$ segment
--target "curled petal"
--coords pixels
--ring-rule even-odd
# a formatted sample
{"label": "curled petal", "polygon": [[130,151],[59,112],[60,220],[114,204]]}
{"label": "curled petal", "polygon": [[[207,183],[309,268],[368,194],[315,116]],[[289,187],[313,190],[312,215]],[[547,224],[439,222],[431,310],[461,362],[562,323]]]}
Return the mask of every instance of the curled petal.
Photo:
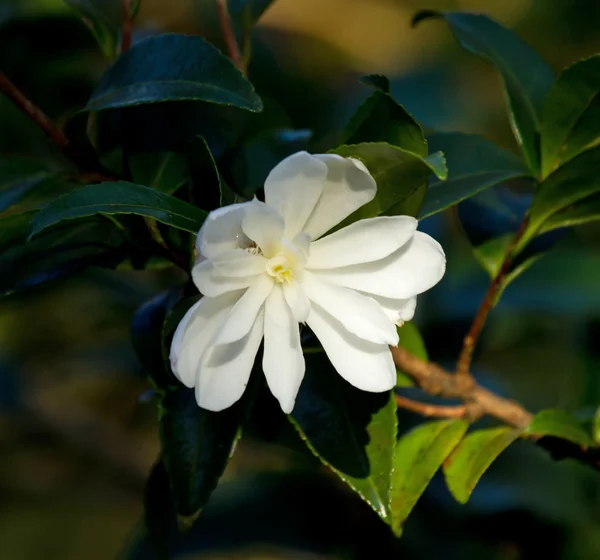
{"label": "curled petal", "polygon": [[310,245],[310,255],[306,266],[310,269],[334,268],[374,261],[386,257],[401,247],[409,241],[416,230],[418,223],[415,218],[407,216],[391,216],[360,220],[314,242]]}
{"label": "curled petal", "polygon": [[420,294],[437,284],[444,274],[446,261],[443,249],[436,241],[426,234],[417,231],[408,243],[387,257],[381,260],[357,265],[319,271],[319,277],[330,281],[335,284],[367,293],[395,299],[404,299]]}
{"label": "curled petal", "polygon": [[323,191],[304,227],[303,231],[309,234],[313,240],[318,238],[328,231],[356,210],[373,199],[377,189],[376,182],[362,162],[351,158],[346,158],[333,154],[313,155],[327,166],[328,172]]}
{"label": "curled petal", "polygon": [[204,297],[191,307],[180,322],[176,330],[171,344],[170,355],[171,368],[176,377],[187,387],[193,387],[196,381],[196,373],[202,357],[209,344],[221,327],[234,304],[241,297],[242,291],[231,292],[216,298]]}
{"label": "curled petal", "polygon": [[367,296],[320,279],[318,275],[305,271],[303,283],[303,287],[310,301],[315,303],[326,312],[337,319],[345,329],[358,337],[379,344],[398,345],[398,336],[396,328],[375,300]]}
{"label": "curled petal", "polygon": [[283,219],[279,213],[264,203],[254,199],[246,209],[244,218],[242,224],[242,229],[245,235],[254,242],[262,251],[267,258],[275,255],[278,249],[281,238],[284,232],[285,224]]}
{"label": "curled petal", "polygon": [[215,270],[218,275],[225,276],[242,277],[255,275],[265,271],[267,261],[262,255],[254,254],[242,249],[237,249],[232,251],[228,251],[219,255],[212,260]]}
{"label": "curled petal", "polygon": [[327,166],[316,157],[304,152],[299,152],[284,159],[270,172],[265,182],[265,202],[285,219],[285,236],[290,239],[300,232],[315,206],[323,190],[323,185],[328,172]]}
{"label": "curled petal", "polygon": [[402,299],[395,299],[369,294],[370,297],[378,303],[390,320],[396,325],[401,326],[404,322],[412,320],[415,313],[417,301],[417,297]]}
{"label": "curled petal", "polygon": [[382,392],[392,389],[396,382],[396,372],[390,349],[387,344],[378,344],[361,339],[348,331],[334,318],[317,305],[313,305],[307,323],[320,341],[332,364],[338,373],[347,381],[359,389],[372,392]]}
{"label": "curled petal", "polygon": [[198,234],[196,241],[196,248],[199,254],[207,258],[213,258],[223,252],[248,246],[249,240],[242,231],[242,222],[246,209],[250,203],[246,202],[226,206],[212,211],[205,220]]}
{"label": "curled petal", "polygon": [[291,310],[285,301],[281,285],[276,285],[265,304],[263,369],[269,388],[278,401],[284,413],[289,414],[293,409],[296,397],[305,372],[305,363],[300,342],[299,327],[292,314]]}
{"label": "curled petal", "polygon": [[218,411],[228,408],[240,399],[247,385],[263,335],[264,314],[261,310],[248,334],[241,339],[233,343],[215,346],[211,346],[205,353],[198,369],[195,396],[200,407],[213,411]]}
{"label": "curled petal", "polygon": [[212,297],[216,297],[231,291],[235,291],[249,287],[256,279],[258,275],[244,276],[229,276],[221,274],[213,260],[205,260],[196,264],[192,270],[192,278],[199,291],[206,296]]}

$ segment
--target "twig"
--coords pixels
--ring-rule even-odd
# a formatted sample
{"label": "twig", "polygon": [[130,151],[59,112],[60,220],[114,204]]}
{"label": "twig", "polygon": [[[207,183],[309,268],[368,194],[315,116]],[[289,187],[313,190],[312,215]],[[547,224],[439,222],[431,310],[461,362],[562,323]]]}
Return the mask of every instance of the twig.
{"label": "twig", "polygon": [[15,104],[21,111],[38,125],[43,130],[46,135],[62,148],[64,148],[69,144],[69,140],[64,134],[45,114],[42,110],[35,105],[27,98],[23,94],[9,79],[6,75],[0,72],[0,91],[4,92]]}
{"label": "twig", "polygon": [[125,52],[131,45],[133,28],[133,16],[132,11],[131,0],[123,0],[124,17],[123,22],[121,37],[121,41],[120,50],[121,53]]}
{"label": "twig", "polygon": [[403,396],[395,394],[396,403],[398,407],[414,412],[426,417],[449,418],[465,418],[468,414],[468,408],[466,405],[446,406],[435,405],[431,404],[414,401]]}
{"label": "twig", "polygon": [[222,34],[227,50],[228,55],[239,70],[245,75],[246,72],[244,61],[242,57],[233,28],[232,23],[227,6],[227,0],[216,0],[217,10]]}
{"label": "twig", "polygon": [[512,263],[513,255],[513,250],[525,232],[528,224],[528,216],[526,215],[522,222],[511,243],[507,249],[502,263],[496,275],[490,284],[486,293],[475,316],[469,331],[464,339],[462,349],[457,363],[456,372],[459,376],[469,376],[469,373],[473,352],[486,321],[488,315],[494,305],[495,299],[504,278],[509,271]]}

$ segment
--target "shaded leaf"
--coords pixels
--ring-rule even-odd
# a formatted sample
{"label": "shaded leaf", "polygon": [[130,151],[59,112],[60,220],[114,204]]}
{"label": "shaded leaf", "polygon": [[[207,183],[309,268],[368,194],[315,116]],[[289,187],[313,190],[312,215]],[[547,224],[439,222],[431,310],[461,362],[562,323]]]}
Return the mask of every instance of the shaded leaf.
{"label": "shaded leaf", "polygon": [[575,226],[599,220],[600,218],[600,195],[596,194],[582,200],[559,211],[552,215],[542,223],[539,232],[540,234],[562,228]]}
{"label": "shaded leaf", "polygon": [[194,100],[233,106],[251,111],[262,111],[262,103],[252,86],[229,59],[213,46],[199,37],[174,34],[163,34],[142,40],[127,50],[103,76],[85,108],[89,111],[168,101]]}
{"label": "shaded leaf", "polygon": [[119,181],[86,186],[58,198],[42,209],[35,217],[32,223],[32,236],[63,221],[100,214],[112,215],[121,214],[134,214],[152,218],[172,227],[193,233],[197,233],[205,218],[207,213],[181,200],[140,185]]}
{"label": "shaded leaf", "polygon": [[429,422],[421,425],[401,437],[396,445],[395,452],[391,494],[392,528],[398,537],[402,531],[402,525],[433,477],[444,461],[461,440],[469,427],[469,423],[462,419]]}
{"label": "shaded leaf", "polygon": [[592,438],[570,414],[562,410],[550,410],[544,410],[536,414],[525,431],[526,434],[537,436],[553,436],[561,438],[583,446],[588,446],[593,445]]}
{"label": "shaded leaf", "polygon": [[541,134],[542,162],[542,174],[545,178],[560,165],[578,154],[585,149],[597,143],[600,139],[600,55],[596,55],[581,60],[564,70],[559,76],[546,98],[544,104]]}
{"label": "shaded leaf", "polygon": [[421,127],[406,110],[393,99],[389,94],[382,91],[375,91],[362,104],[346,125],[342,134],[342,144],[355,144],[367,142],[384,142],[415,153],[421,156],[426,156],[428,152],[428,147]]}
{"label": "shaded leaf", "polygon": [[306,354],[306,375],[300,388],[293,412],[289,417],[313,453],[367,502],[386,523],[390,524],[390,489],[393,464],[393,451],[396,439],[397,424],[395,403],[390,392],[382,393],[370,393],[358,390],[342,379],[333,368],[325,354]]}
{"label": "shaded leaf", "polygon": [[139,152],[130,155],[129,164],[132,179],[134,183],[146,186],[155,190],[168,194],[173,194],[187,182],[188,176],[188,168],[185,156],[175,152]]}
{"label": "shaded leaf", "polygon": [[208,144],[203,136],[198,136],[188,145],[187,156],[191,178],[190,187],[190,202],[197,205],[201,205],[208,209],[214,209],[222,205],[224,188],[222,182],[215,160]]}
{"label": "shaded leaf", "polygon": [[[419,331],[413,321],[404,323],[403,327],[397,327],[399,338],[399,346],[405,349],[423,361],[428,361],[428,355],[424,341]],[[397,377],[396,387],[405,387],[414,386],[414,380],[396,367]]]}
{"label": "shaded leaf", "polygon": [[530,176],[531,172],[520,158],[478,135],[461,133],[437,133],[428,137],[429,146],[432,151],[442,151],[447,160],[448,178],[443,182],[434,176],[430,178],[428,191],[419,216],[422,219],[456,204],[490,187],[511,179]]}
{"label": "shaded leaf", "polygon": [[381,214],[390,215],[416,215],[419,209],[419,205],[414,203],[414,195],[420,195],[420,203],[426,191],[428,178],[432,173],[442,179],[446,178],[447,172],[443,155],[438,152],[425,157],[419,155],[385,143],[361,143],[361,144],[341,146],[331,151],[344,157],[351,157],[361,160],[366,166],[377,183],[377,193],[375,198],[340,223],[339,228],[358,220],[377,216]]}
{"label": "shaded leaf", "polygon": [[249,35],[253,27],[274,0],[228,0],[227,5],[230,16],[239,39],[243,44]]}
{"label": "shaded leaf", "polygon": [[444,463],[443,470],[448,488],[456,500],[461,503],[466,503],[480,478],[502,452],[522,434],[522,430],[506,427],[499,427],[474,431],[466,436]]}
{"label": "shaded leaf", "polygon": [[514,33],[484,15],[456,12],[436,12],[428,10],[416,14],[413,24],[429,18],[442,18],[447,22],[460,45],[467,50],[494,64],[503,80],[508,99],[510,120],[517,140],[523,152],[528,165],[535,175],[540,171],[539,136],[543,102],[554,81],[553,72],[537,53]]}
{"label": "shaded leaf", "polygon": [[387,94],[391,93],[390,92],[390,84],[389,80],[386,75],[378,74],[370,74],[358,78],[358,81],[363,84],[371,86]]}

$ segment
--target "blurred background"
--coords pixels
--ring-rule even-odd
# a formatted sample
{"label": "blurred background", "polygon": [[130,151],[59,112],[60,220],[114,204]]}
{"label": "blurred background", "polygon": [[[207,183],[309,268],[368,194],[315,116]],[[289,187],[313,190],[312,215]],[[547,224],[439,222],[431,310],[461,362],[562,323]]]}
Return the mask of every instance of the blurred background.
{"label": "blurred background", "polygon": [[[129,324],[137,307],[163,289],[185,279],[170,269],[144,272],[90,268],[72,278],[0,300],[0,559],[5,560],[102,560],[116,558],[154,558],[142,530],[143,484],[158,454],[155,404],[129,341]],[[483,478],[467,507],[455,504],[441,480],[434,480],[408,521],[403,539],[395,541],[373,512],[330,475],[292,449],[278,445],[274,434],[271,441],[242,440],[221,484],[191,532],[173,546],[178,558],[345,559],[390,557],[422,559],[551,560],[600,559],[600,475],[579,465],[553,461],[544,451],[522,442],[509,449]],[[384,73],[392,79],[392,94],[429,130],[456,130],[478,133],[515,152],[499,80],[492,67],[458,48],[444,23],[431,21],[411,30],[410,19],[418,9],[480,11],[518,32],[557,71],[578,59],[600,51],[600,1],[591,0],[275,0],[256,29],[249,76],[263,96],[277,98],[278,109],[291,127],[313,129],[316,148],[327,149],[344,123],[370,91],[356,80],[361,74]],[[595,225],[573,230],[557,247],[510,285],[488,323],[476,356],[474,373],[485,385],[519,400],[531,409],[562,406],[588,419],[600,399],[600,232]],[[107,64],[88,29],[61,0],[0,0],[0,69],[54,120],[64,125],[85,102]],[[489,280],[474,258],[454,211],[424,221],[421,226],[441,242],[449,256],[446,278],[421,300],[416,318],[432,359],[451,366]],[[142,0],[133,41],[158,32],[201,34],[221,45],[213,0]],[[39,130],[0,95],[0,153],[51,154],[54,149]],[[481,214],[477,199],[458,212]]]}

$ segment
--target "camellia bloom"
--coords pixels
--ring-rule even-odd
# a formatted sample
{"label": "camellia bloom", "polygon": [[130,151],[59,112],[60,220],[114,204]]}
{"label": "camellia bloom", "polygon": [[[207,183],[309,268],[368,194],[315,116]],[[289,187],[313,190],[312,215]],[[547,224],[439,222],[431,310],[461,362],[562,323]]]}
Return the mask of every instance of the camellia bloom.
{"label": "camellia bloom", "polygon": [[191,275],[203,297],[187,312],[176,330],[171,347],[171,369],[182,383],[194,389],[199,406],[216,412],[232,405],[243,395],[259,348],[264,337],[263,369],[268,386],[286,414],[292,411],[305,370],[298,323],[306,323],[318,338],[335,369],[345,380],[363,391],[380,392],[395,387],[396,373],[389,346],[398,344],[397,327],[414,316],[417,295],[436,285],[445,272],[445,255],[439,243],[417,229],[417,219],[405,215],[362,219],[329,235],[323,235],[376,196],[376,183],[361,161],[329,154],[315,156],[302,151],[285,159],[272,170],[265,182],[265,202],[254,200],[217,209],[209,214],[196,239],[198,258]]}

